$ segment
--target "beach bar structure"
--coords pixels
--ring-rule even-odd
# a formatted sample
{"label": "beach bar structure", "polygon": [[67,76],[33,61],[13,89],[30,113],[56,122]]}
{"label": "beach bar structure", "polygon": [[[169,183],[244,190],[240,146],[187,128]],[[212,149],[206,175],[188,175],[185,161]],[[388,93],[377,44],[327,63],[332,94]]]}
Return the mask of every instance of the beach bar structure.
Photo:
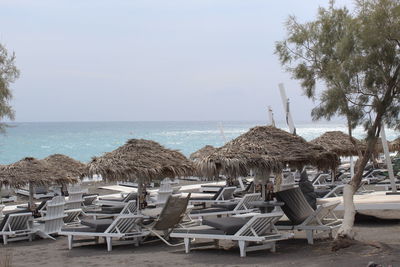
{"label": "beach bar structure", "polygon": [[104,180],[113,181],[136,181],[138,184],[138,206],[140,209],[144,199],[142,193],[143,183],[150,182],[156,180],[161,180],[165,178],[170,178],[192,176],[194,169],[192,163],[182,154],[176,150],[167,149],[155,141],[140,139],[129,139],[127,143],[111,152],[107,152],[103,156],[95,157],[88,163],[87,172],[90,177],[96,174],[101,175]]}
{"label": "beach bar structure", "polygon": [[255,175],[256,180],[261,180],[261,183],[265,185],[271,173],[280,174],[284,168],[288,167],[300,169],[307,165],[311,165],[324,170],[336,168],[339,163],[339,159],[335,153],[327,151],[321,146],[309,143],[299,136],[294,135],[272,126],[257,126],[245,133],[227,143],[208,156],[200,160],[195,162],[196,167],[203,176],[212,178],[219,174],[223,174],[230,178],[237,178],[241,176],[246,176],[252,171]]}
{"label": "beach bar structure", "polygon": [[39,160],[32,157],[27,157],[9,165],[0,166],[0,186],[5,185],[14,188],[18,188],[29,184],[29,207],[32,208],[34,204],[33,201],[33,190],[34,186],[46,186],[56,184],[62,185],[63,184],[77,183],[79,178],[71,176],[66,172],[59,168],[54,168],[43,160]]}

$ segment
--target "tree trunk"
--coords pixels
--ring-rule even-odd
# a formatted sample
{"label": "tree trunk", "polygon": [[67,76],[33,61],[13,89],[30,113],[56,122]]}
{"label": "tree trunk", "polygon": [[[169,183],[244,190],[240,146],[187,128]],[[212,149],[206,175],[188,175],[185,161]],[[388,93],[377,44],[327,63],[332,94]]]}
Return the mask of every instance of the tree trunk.
{"label": "tree trunk", "polygon": [[378,113],[376,117],[373,125],[368,132],[368,141],[366,150],[364,154],[356,163],[355,167],[356,171],[349,184],[345,185],[343,196],[344,213],[344,217],[343,222],[337,233],[334,244],[334,248],[338,249],[346,247],[349,245],[349,240],[353,240],[355,235],[353,231],[355,212],[355,207],[353,198],[354,194],[358,189],[361,183],[363,172],[366,165],[371,157],[378,137],[380,132],[380,127],[382,119],[382,114]]}

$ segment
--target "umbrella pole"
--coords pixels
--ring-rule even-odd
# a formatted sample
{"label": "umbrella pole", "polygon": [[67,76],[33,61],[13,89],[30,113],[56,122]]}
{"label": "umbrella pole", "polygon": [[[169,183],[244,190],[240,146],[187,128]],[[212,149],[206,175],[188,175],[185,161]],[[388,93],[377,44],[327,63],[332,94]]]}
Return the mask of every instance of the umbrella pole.
{"label": "umbrella pole", "polygon": [[28,209],[32,211],[33,211],[34,202],[33,199],[33,195],[34,195],[33,191],[34,187],[33,189],[33,184],[31,183],[29,183],[29,202]]}
{"label": "umbrella pole", "polygon": [[138,184],[138,188],[137,203],[137,208],[138,214],[141,214],[142,204],[141,206],[142,202],[141,204],[142,188],[142,183],[139,179]]}

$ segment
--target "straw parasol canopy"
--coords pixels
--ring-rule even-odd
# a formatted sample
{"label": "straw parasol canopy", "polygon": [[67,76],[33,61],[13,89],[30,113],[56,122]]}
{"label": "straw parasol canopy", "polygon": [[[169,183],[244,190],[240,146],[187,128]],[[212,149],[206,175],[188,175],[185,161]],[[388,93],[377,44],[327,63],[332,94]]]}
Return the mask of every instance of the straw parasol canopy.
{"label": "straw parasol canopy", "polygon": [[260,173],[279,172],[287,165],[298,168],[311,164],[321,169],[335,168],[340,163],[336,154],[326,151],[323,147],[306,142],[302,137],[296,136],[272,126],[258,126],[251,129],[247,132],[232,140],[216,150],[215,152],[196,163],[199,172],[208,177],[214,177],[220,172],[234,178],[247,175],[251,169]]}
{"label": "straw parasol canopy", "polygon": [[78,179],[68,175],[67,173],[59,169],[52,168],[49,164],[41,160],[30,157],[25,158],[9,165],[4,165],[0,167],[0,185],[7,185],[15,188],[23,186],[29,184],[42,185],[61,184],[74,183],[78,181]]}
{"label": "straw parasol canopy", "polygon": [[156,142],[148,140],[138,139],[131,139],[124,145],[111,152],[106,153],[100,157],[94,157],[88,165],[88,175],[92,176],[96,174],[102,175],[103,179],[118,181],[130,181],[137,180],[143,182],[154,180],[160,180],[167,177],[172,178],[192,175],[194,169],[192,164],[184,155],[177,151],[165,148]]}
{"label": "straw parasol canopy", "polygon": [[69,176],[76,177],[82,177],[86,170],[86,164],[83,163],[79,161],[65,155],[59,154],[54,154],[42,159],[53,168],[62,171],[66,172]]}
{"label": "straw parasol canopy", "polygon": [[400,137],[398,137],[398,138],[394,140],[391,142],[390,143],[390,147],[391,147],[393,151],[400,151]]}
{"label": "straw parasol canopy", "polygon": [[210,145],[207,145],[202,148],[198,150],[191,154],[189,158],[194,161],[199,160],[208,156],[214,152],[218,149]]}
{"label": "straw parasol canopy", "polygon": [[[350,140],[350,136],[340,131],[330,131],[325,133],[319,137],[309,142],[323,147],[328,151],[336,153],[338,156],[342,156],[346,157],[351,156],[358,156],[358,152],[355,146]],[[365,150],[365,144],[357,139],[353,137],[353,139],[356,143],[358,147],[361,151]]]}

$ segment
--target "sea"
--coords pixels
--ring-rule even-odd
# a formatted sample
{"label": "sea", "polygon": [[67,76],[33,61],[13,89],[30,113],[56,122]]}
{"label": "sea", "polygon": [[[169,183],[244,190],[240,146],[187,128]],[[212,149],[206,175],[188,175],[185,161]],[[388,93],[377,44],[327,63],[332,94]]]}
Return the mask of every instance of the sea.
{"label": "sea", "polygon": [[[254,126],[265,125],[265,122],[257,121],[191,121],[167,122],[162,122],[18,122],[10,123],[5,134],[0,135],[0,164],[9,164],[26,157],[43,158],[52,154],[59,153],[64,154],[81,161],[88,162],[94,156],[99,156],[106,152],[111,151],[122,145],[131,138],[138,138],[154,140],[168,148],[179,150],[187,156],[206,145],[221,146],[226,142],[244,133]],[[296,123],[297,134],[308,140],[315,138],[327,131],[338,130],[347,132],[345,124],[338,122],[331,122],[327,123]],[[388,141],[399,137],[400,133],[387,128],[386,133]],[[365,138],[365,132],[362,127],[357,127],[354,132],[355,138]],[[286,123],[277,123],[277,127],[287,130]]]}

